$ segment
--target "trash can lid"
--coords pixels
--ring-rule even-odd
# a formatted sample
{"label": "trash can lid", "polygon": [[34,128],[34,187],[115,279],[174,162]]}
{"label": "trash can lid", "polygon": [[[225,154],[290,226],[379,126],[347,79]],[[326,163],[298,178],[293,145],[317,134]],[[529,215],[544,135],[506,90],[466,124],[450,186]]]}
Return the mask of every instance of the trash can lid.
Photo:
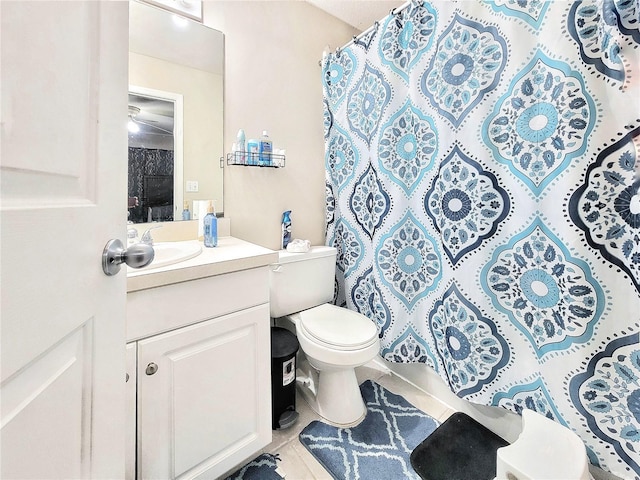
{"label": "trash can lid", "polygon": [[271,358],[281,358],[289,356],[296,353],[299,348],[299,343],[296,336],[293,333],[286,329],[281,327],[271,327]]}

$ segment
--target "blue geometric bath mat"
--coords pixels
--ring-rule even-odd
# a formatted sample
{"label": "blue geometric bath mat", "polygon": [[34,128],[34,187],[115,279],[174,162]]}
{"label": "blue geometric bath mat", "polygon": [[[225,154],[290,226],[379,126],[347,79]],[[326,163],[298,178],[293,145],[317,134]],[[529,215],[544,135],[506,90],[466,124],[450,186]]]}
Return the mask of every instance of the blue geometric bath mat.
{"label": "blue geometric bath mat", "polygon": [[383,479],[387,480],[406,479],[420,479],[411,466],[409,458],[412,450],[437,428],[439,422],[411,405],[402,397],[392,393],[368,379],[360,387],[367,410],[366,417],[360,424],[351,428],[339,428],[317,421],[311,422],[299,435],[300,441],[336,480],[369,479]]}
{"label": "blue geometric bath mat", "polygon": [[280,460],[279,455],[264,453],[249,462],[229,476],[224,480],[281,480],[284,478],[276,472],[277,465],[276,461]]}

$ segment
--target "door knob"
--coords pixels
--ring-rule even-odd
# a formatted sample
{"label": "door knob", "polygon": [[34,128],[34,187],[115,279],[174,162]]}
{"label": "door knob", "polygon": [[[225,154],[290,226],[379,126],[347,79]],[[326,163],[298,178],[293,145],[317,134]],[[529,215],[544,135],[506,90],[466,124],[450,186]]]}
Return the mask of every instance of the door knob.
{"label": "door knob", "polygon": [[155,253],[153,247],[147,244],[139,243],[132,245],[126,250],[121,241],[117,239],[112,239],[106,245],[103,251],[102,260],[102,264],[104,273],[109,276],[117,274],[120,270],[120,265],[124,263],[133,268],[141,268],[147,266],[153,261]]}
{"label": "door knob", "polygon": [[155,374],[158,370],[158,365],[152,362],[147,365],[145,372],[147,375],[151,375]]}

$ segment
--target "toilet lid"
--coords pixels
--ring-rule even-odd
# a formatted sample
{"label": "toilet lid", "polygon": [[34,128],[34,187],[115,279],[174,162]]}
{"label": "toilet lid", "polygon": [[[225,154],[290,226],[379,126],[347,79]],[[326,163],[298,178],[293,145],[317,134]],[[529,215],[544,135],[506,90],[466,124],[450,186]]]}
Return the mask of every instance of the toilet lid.
{"label": "toilet lid", "polygon": [[364,348],[371,345],[377,341],[378,333],[375,324],[365,316],[357,312],[329,304],[325,304],[300,312],[299,324],[307,335],[319,343],[331,346],[340,349],[355,349]]}

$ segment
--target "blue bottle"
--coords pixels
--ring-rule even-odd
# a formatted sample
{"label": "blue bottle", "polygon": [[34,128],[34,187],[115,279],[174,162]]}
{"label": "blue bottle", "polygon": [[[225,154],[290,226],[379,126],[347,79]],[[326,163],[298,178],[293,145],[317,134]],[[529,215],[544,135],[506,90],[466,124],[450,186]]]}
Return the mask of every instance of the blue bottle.
{"label": "blue bottle", "polygon": [[272,166],[272,142],[269,138],[267,131],[265,130],[259,141],[259,164],[262,166]]}
{"label": "blue bottle", "polygon": [[258,140],[254,139],[249,139],[247,142],[247,165],[259,165],[259,144]]}
{"label": "blue bottle", "polygon": [[282,219],[282,240],[281,245],[282,249],[286,249],[287,246],[291,240],[291,230],[292,230],[290,214],[291,214],[291,211],[284,211]]}
{"label": "blue bottle", "polygon": [[208,212],[205,216],[203,220],[204,239],[204,243],[205,247],[216,247],[218,243],[217,222],[217,218],[215,214],[214,209],[212,202],[210,202],[208,208]]}

